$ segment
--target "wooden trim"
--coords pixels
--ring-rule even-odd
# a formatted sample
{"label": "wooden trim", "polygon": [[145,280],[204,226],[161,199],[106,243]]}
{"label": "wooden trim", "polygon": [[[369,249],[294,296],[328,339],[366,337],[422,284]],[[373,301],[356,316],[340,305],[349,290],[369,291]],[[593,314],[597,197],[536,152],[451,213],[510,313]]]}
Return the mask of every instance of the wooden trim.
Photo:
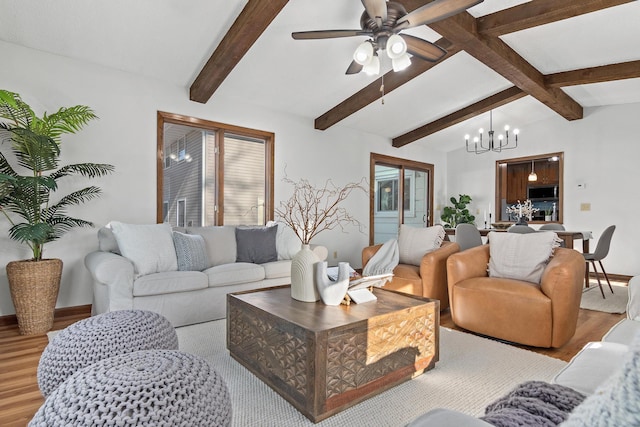
{"label": "wooden trim", "polygon": [[632,2],[634,0],[584,0],[578,1],[535,0],[477,18],[477,30],[481,35],[496,37],[501,35],[555,22],[588,13]]}
{"label": "wooden trim", "polygon": [[[75,306],[56,308],[54,314],[54,321],[61,318],[66,317],[84,315],[91,315],[91,303],[86,305]],[[0,316],[0,327],[11,326],[17,325],[17,318],[15,314],[10,315]]]}
{"label": "wooden trim", "polygon": [[[370,153],[370,170],[369,225],[369,245],[373,245],[374,239],[375,186],[375,165],[385,165],[393,167],[397,167],[401,170],[409,169],[423,172],[428,175],[429,209],[427,224],[433,224],[434,202],[434,165],[432,164],[406,159],[375,153]],[[399,211],[399,222],[404,224],[404,209]],[[403,190],[404,180],[399,180],[399,194],[403,194]]]}
{"label": "wooden trim", "polygon": [[190,100],[205,104],[226,78],[288,2],[288,0],[249,0],[196,78],[190,88]]}
{"label": "wooden trim", "polygon": [[587,68],[545,75],[545,83],[550,87],[562,87],[612,81],[640,77],[640,60]]}
{"label": "wooden trim", "polygon": [[392,139],[392,145],[397,148],[401,147],[422,138],[466,120],[528,95],[520,89],[514,86],[491,96],[448,115]]}
{"label": "wooden trim", "polygon": [[[495,208],[496,218],[491,221],[495,222],[499,222],[499,217],[497,214],[501,208],[501,196],[504,192],[506,196],[506,190],[500,186],[500,182],[504,182],[506,179],[506,168],[501,168],[500,164],[523,163],[549,158],[555,156],[559,157],[559,171],[558,184],[561,196],[558,203],[559,214],[556,222],[563,223],[564,207],[564,200],[565,196],[564,189],[564,152],[555,152],[553,153],[549,153],[512,158],[496,160],[495,189]],[[505,169],[504,173],[501,169]],[[501,177],[501,173],[504,175]]]}
{"label": "wooden trim", "polygon": [[217,212],[215,213],[216,225],[224,225],[224,199],[223,195],[224,183],[224,133],[230,133],[264,139],[266,145],[265,176],[266,181],[265,196],[265,216],[267,221],[274,219],[274,170],[275,134],[271,132],[222,123],[173,113],[157,111],[157,179],[156,198],[157,220],[160,224],[163,220],[162,214],[163,196],[164,151],[164,123],[171,123],[209,130],[216,133],[216,143],[218,150],[216,157],[216,186],[215,190],[217,203]]}
{"label": "wooden trim", "polygon": [[[315,119],[315,129],[321,130],[325,130],[347,117],[381,98],[381,79],[377,79],[342,102]],[[390,71],[384,75],[384,82],[385,94],[389,93],[420,75],[459,52],[460,48],[452,44],[448,40],[440,38],[435,44],[447,50],[447,54],[438,62],[434,63],[414,58],[411,65],[401,73]]]}

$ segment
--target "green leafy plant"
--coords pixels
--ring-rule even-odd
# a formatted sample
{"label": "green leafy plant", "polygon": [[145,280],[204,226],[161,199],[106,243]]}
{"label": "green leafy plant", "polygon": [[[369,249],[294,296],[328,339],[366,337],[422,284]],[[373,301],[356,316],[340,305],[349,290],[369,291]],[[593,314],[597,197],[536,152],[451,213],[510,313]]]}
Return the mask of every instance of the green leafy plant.
{"label": "green leafy plant", "polygon": [[458,200],[454,197],[450,197],[450,202],[454,205],[445,207],[441,216],[441,220],[445,222],[445,227],[454,228],[459,224],[466,223],[474,223],[475,219],[475,216],[471,215],[466,206],[473,200],[470,196],[465,194],[459,194],[459,198]]}
{"label": "green leafy plant", "polygon": [[[87,163],[73,164],[59,167],[61,135],[72,134],[80,130],[90,121],[97,117],[89,107],[81,105],[61,109],[49,115],[45,112],[41,118],[37,116],[29,105],[23,101],[18,94],[0,89],[0,132],[3,144],[10,142],[13,155],[17,161],[18,171],[12,167],[4,153],[0,152],[0,210],[10,222],[9,238],[30,246],[34,260],[42,260],[44,244],[60,238],[73,227],[92,226],[91,222],[67,215],[67,208],[93,199],[101,195],[101,189],[95,186],[90,186],[70,193],[53,202],[52,195],[58,188],[59,180],[67,176],[76,175],[91,178],[102,176],[113,171],[113,166],[107,164]],[[25,174],[19,174],[20,169],[29,171]]]}

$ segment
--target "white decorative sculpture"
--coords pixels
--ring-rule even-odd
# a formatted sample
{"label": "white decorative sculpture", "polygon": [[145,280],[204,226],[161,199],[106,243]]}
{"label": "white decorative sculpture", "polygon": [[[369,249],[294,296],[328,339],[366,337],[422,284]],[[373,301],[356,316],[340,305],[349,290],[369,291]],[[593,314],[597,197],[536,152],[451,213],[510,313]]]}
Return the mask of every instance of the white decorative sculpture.
{"label": "white decorative sculpture", "polygon": [[327,262],[316,262],[315,278],[317,289],[324,304],[329,305],[339,305],[346,295],[349,285],[349,271],[350,273],[349,263],[345,262],[340,262],[338,265],[338,277],[337,281],[334,281],[329,278],[327,274]]}

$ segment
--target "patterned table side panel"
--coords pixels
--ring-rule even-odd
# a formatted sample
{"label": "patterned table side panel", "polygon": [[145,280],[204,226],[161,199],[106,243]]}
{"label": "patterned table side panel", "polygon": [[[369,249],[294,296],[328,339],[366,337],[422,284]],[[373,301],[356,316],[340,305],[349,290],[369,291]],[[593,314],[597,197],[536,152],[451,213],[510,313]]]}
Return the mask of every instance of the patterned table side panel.
{"label": "patterned table side panel", "polygon": [[336,336],[329,337],[327,349],[326,394],[327,399],[362,387],[370,382],[384,377],[403,368],[415,366],[417,370],[426,369],[438,354],[437,329],[439,320],[433,306],[423,306],[415,309],[403,311],[380,322],[376,325],[370,325],[369,330],[347,331]]}
{"label": "patterned table side panel", "polygon": [[243,311],[233,306],[231,312],[229,330],[229,348],[235,355],[242,355],[242,359],[264,376],[275,383],[283,383],[281,390],[291,394],[294,399],[304,401],[308,393],[308,378],[307,367],[309,349],[304,337],[304,331],[283,330],[274,320],[265,317],[249,316]]}

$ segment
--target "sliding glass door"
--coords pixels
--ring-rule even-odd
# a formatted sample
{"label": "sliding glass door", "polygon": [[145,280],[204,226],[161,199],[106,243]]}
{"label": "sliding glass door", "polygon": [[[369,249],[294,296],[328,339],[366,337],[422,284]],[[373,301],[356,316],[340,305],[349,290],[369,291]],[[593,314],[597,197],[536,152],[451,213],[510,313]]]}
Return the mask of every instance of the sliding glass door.
{"label": "sliding glass door", "polygon": [[371,177],[372,187],[370,205],[370,244],[376,244],[383,243],[390,239],[397,239],[400,225],[404,224],[416,227],[427,227],[433,223],[432,211],[431,207],[433,203],[433,165],[371,153]]}

